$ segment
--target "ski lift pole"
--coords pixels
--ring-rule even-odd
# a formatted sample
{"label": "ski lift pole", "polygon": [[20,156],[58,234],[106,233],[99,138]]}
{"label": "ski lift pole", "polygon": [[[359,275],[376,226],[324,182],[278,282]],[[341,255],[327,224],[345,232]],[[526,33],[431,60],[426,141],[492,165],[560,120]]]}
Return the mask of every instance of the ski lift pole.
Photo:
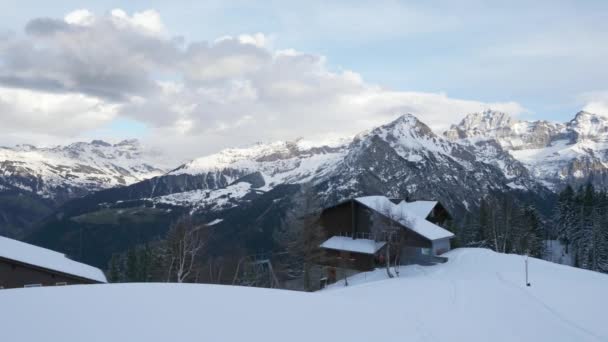
{"label": "ski lift pole", "polygon": [[525,261],[525,276],[526,286],[529,286],[528,275],[528,257],[526,254]]}

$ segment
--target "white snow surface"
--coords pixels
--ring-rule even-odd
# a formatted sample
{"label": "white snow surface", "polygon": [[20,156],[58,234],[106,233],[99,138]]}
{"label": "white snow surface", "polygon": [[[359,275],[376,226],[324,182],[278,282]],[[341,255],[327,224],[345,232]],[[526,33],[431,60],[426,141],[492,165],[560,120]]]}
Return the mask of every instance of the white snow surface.
{"label": "white snow surface", "polygon": [[213,226],[222,222],[223,222],[223,219],[214,219],[213,221],[206,223],[206,226]]}
{"label": "white snow surface", "polygon": [[328,249],[353,252],[367,254],[374,254],[384,246],[386,242],[377,242],[373,240],[369,239],[354,239],[351,237],[337,236],[333,236],[321,244],[320,247]]}
{"label": "white snow surface", "polygon": [[432,211],[438,203],[437,201],[417,201],[409,202],[403,201],[398,204],[402,209],[415,215],[424,218],[428,217]]}
{"label": "white snow surface", "polygon": [[378,270],[351,277],[347,288],[340,282],[323,291],[312,293],[241,287],[194,284],[111,284],[0,290],[0,318],[3,340],[13,342],[31,342],[48,340],[50,336],[60,336],[63,342],[155,341],[269,341],[289,341],[294,342],[327,341],[367,342],[372,341],[405,341],[414,342],[437,341],[495,342],[536,341],[567,342],[608,341],[608,325],[605,320],[605,311],[608,306],[608,275],[601,274],[530,258],[530,288],[524,285],[524,260],[522,256],[498,254],[484,249],[456,249],[446,254],[449,258],[448,263],[432,266],[402,266],[399,278],[386,279],[386,270]]}
{"label": "white snow surface", "polygon": [[251,184],[246,182],[239,182],[220,189],[201,189],[166,195],[152,198],[151,200],[155,203],[160,203],[173,205],[190,206],[195,208],[224,209],[234,207],[235,205],[232,201],[240,199],[247,195],[251,189]]}
{"label": "white snow surface", "polygon": [[107,282],[106,278],[103,272],[99,269],[92,266],[77,262],[68,258],[63,254],[47,249],[15,240],[0,236],[0,257],[9,259],[51,270],[53,270],[101,282]]}
{"label": "white snow surface", "polygon": [[418,205],[410,206],[407,202],[403,201],[398,204],[393,203],[391,200],[384,196],[368,196],[355,198],[356,201],[388,217],[398,221],[403,225],[407,227],[430,240],[436,240],[454,237],[454,234],[445,229],[426,220],[428,214],[421,216],[424,212],[421,208],[426,208],[428,203]]}

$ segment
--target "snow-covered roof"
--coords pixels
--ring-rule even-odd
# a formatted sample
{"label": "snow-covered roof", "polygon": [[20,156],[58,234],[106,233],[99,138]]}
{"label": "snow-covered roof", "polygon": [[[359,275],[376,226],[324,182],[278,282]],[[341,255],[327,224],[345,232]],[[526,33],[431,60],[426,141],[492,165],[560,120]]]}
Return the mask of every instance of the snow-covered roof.
{"label": "snow-covered roof", "polygon": [[47,249],[22,242],[4,237],[0,237],[0,257],[17,261],[27,264],[43,268],[92,280],[100,282],[107,282],[105,275],[101,270],[92,266],[77,262],[68,258],[63,254]]}
{"label": "snow-covered roof", "polygon": [[338,236],[333,236],[321,244],[320,247],[328,249],[360,253],[367,254],[374,254],[385,245],[385,242],[378,242],[373,240],[367,239],[353,239],[352,237]]}
{"label": "snow-covered roof", "polygon": [[409,202],[403,201],[398,204],[404,210],[406,210],[417,216],[424,218],[427,218],[432,211],[438,203],[437,201],[419,201]]}
{"label": "snow-covered roof", "polygon": [[443,228],[425,219],[430,211],[425,212],[433,201],[419,201],[422,203],[412,202],[408,203],[403,201],[398,204],[393,203],[391,200],[384,196],[367,196],[355,198],[356,201],[384,215],[390,219],[397,221],[402,225],[430,240],[436,240],[454,237],[454,234]]}

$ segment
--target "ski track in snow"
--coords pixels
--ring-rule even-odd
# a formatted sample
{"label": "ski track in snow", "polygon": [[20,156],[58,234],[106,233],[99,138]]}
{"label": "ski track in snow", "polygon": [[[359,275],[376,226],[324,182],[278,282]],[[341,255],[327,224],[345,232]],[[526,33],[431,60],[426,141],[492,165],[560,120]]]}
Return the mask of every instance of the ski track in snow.
{"label": "ski track in snow", "polygon": [[600,336],[577,324],[571,320],[567,319],[561,314],[543,301],[538,298],[531,293],[507,280],[498,272],[496,272],[497,279],[506,287],[510,288],[512,290],[520,292],[537,304],[543,308],[561,322],[571,327],[571,328],[596,339],[599,341],[608,341],[608,337]]}

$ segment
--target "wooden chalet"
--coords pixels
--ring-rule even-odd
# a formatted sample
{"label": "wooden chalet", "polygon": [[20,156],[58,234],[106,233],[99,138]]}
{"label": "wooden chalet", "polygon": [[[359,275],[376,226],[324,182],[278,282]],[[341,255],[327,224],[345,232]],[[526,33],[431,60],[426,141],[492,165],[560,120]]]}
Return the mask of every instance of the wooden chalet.
{"label": "wooden chalet", "polygon": [[69,259],[64,254],[15,240],[0,236],[0,288],[13,288],[83,284],[107,283],[106,277],[100,269]]}
{"label": "wooden chalet", "polygon": [[[399,257],[399,264],[444,262],[448,259],[437,257],[450,250],[450,241],[455,235],[441,226],[451,220],[451,216],[442,204],[437,201],[409,201],[392,199],[382,196],[368,196],[351,199],[324,210],[321,214],[321,224],[328,238],[319,246],[325,250],[324,265],[364,271],[385,265],[386,244],[391,241],[390,258]],[[399,251],[394,251],[392,246],[398,246]]]}

